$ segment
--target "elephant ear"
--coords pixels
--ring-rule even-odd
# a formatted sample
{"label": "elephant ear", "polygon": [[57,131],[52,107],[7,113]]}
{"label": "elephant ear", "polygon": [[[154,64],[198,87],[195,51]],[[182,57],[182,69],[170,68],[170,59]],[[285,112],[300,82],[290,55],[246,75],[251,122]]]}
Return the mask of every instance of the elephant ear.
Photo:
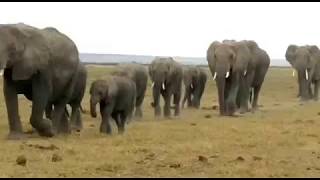
{"label": "elephant ear", "polygon": [[208,64],[210,70],[213,76],[214,76],[215,72],[215,61],[216,63],[215,54],[215,50],[221,43],[217,41],[213,41],[215,42],[211,43],[207,51],[207,57],[206,57]]}
{"label": "elephant ear", "polygon": [[298,48],[298,46],[296,45],[289,45],[286,51],[286,52],[285,56],[287,61],[292,65],[294,64],[295,60],[295,54]]}
{"label": "elephant ear", "polygon": [[49,51],[42,36],[36,33],[28,32],[22,32],[22,30],[17,28],[12,28],[11,35],[15,37],[15,42],[10,44],[9,48],[11,52],[19,52],[21,55],[13,61],[12,68],[12,80],[26,80],[30,78],[33,74],[47,67],[49,58]]}

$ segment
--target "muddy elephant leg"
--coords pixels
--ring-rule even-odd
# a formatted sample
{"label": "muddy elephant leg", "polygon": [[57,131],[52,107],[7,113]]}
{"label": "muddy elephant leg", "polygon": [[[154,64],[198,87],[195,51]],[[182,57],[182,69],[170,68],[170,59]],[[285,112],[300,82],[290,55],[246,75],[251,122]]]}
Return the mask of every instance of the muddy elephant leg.
{"label": "muddy elephant leg", "polygon": [[174,98],[175,110],[175,114],[173,115],[178,116],[180,115],[180,107],[181,93],[177,92],[174,94]]}
{"label": "muddy elephant leg", "polygon": [[108,104],[108,108],[103,102],[100,102],[100,111],[102,119],[102,121],[100,127],[100,132],[103,133],[110,135],[112,134],[112,130],[110,121],[111,117],[111,115],[113,108],[113,104],[109,105]]}
{"label": "muddy elephant leg", "polygon": [[78,105],[72,105],[72,111],[70,121],[71,119],[71,129],[74,130],[78,131],[82,130],[83,126],[82,121],[80,109],[80,106]]}
{"label": "muddy elephant leg", "polygon": [[9,132],[8,139],[19,139],[24,137],[22,129],[21,121],[19,117],[19,109],[18,105],[17,92],[15,87],[10,79],[5,78],[4,81],[4,86],[3,88],[6,106],[7,110],[9,125]]}
{"label": "muddy elephant leg", "polygon": [[36,75],[35,75],[32,81],[32,95],[33,99],[32,104],[32,110],[30,120],[32,127],[36,129],[40,136],[50,137],[54,136],[54,132],[53,128],[52,123],[51,121],[47,119],[43,119],[43,115],[46,108],[48,104],[49,95],[50,91],[49,85],[47,84],[47,80],[40,74]]}
{"label": "muddy elephant leg", "polygon": [[314,84],[314,100],[317,101],[318,101],[319,86],[319,80],[316,80]]}

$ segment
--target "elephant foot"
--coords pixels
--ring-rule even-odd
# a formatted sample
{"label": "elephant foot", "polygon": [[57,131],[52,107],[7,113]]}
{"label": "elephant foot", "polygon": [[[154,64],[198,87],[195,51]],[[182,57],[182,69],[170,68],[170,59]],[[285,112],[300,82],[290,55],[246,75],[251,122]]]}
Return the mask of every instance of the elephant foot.
{"label": "elephant foot", "polygon": [[28,136],[28,135],[21,132],[15,132],[13,131],[9,133],[7,137],[8,140],[23,140],[27,138]]}
{"label": "elephant foot", "polygon": [[80,125],[71,125],[71,130],[73,131],[80,132],[82,130],[82,126]]}
{"label": "elephant foot", "polygon": [[45,119],[43,119],[42,122],[34,123],[31,122],[31,124],[37,131],[40,136],[47,137],[52,137],[57,133],[55,133],[53,128],[52,125],[51,120]]}
{"label": "elephant foot", "polygon": [[318,101],[318,97],[314,97],[313,99],[314,101]]}

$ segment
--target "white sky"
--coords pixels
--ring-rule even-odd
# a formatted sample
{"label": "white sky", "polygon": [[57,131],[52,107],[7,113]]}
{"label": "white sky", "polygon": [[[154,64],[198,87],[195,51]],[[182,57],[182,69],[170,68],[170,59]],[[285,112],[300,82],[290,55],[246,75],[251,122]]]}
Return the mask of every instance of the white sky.
{"label": "white sky", "polygon": [[177,56],[204,57],[209,44],[214,40],[233,39],[239,40],[246,39],[253,39],[268,52],[271,58],[284,58],[285,50],[289,44],[294,43],[299,45],[308,44],[320,45],[320,3],[301,3],[293,2],[289,3],[267,2],[248,3],[222,2],[195,3],[187,2],[168,3],[154,2],[145,3],[131,2],[113,3],[109,2],[101,3],[75,2],[69,3],[43,3],[0,2],[0,23],[16,23],[21,22],[41,28],[52,25],[73,39],[81,52],[150,55]]}

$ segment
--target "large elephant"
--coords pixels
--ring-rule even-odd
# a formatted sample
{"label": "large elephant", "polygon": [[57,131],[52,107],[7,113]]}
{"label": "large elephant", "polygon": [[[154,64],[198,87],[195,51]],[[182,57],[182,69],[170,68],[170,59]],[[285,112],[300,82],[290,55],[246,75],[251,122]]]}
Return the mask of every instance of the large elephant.
{"label": "large elephant", "polygon": [[[48,28],[40,29],[21,23],[17,24],[8,24],[0,25],[0,74],[4,74],[4,95],[6,104],[9,123],[9,138],[16,139],[24,136],[19,115],[17,94],[24,94],[30,100],[32,100],[32,110],[30,120],[31,124],[41,136],[51,137],[55,135],[58,129],[62,128],[60,122],[67,103],[72,93],[73,88],[75,84],[75,80],[78,69],[79,59],[78,49],[72,40],[54,28]],[[52,121],[42,118],[48,102],[52,102],[55,107],[53,113],[53,117]]]}
{"label": "large elephant", "polygon": [[250,50],[245,43],[241,42],[229,42],[221,43],[215,40],[209,47],[207,51],[207,59],[209,67],[213,77],[216,81],[218,91],[219,107],[220,115],[224,115],[233,116],[237,108],[236,100],[237,100],[240,85],[244,82],[244,77],[247,71],[250,60],[251,62],[251,57]]}
{"label": "large elephant", "polygon": [[[63,121],[61,122],[66,122],[68,121],[68,117],[70,117],[71,127],[72,130],[80,131],[81,130],[83,126],[82,124],[82,120],[80,111],[84,112],[81,106],[82,99],[83,99],[86,87],[87,76],[87,72],[86,68],[84,64],[80,63],[79,65],[79,69],[77,73],[76,83],[74,87],[74,89],[68,103],[71,107],[72,111],[71,114],[71,118],[66,107],[65,111],[66,113],[63,117]],[[47,105],[46,113],[46,117],[50,119],[52,119],[51,112],[52,114],[52,104]],[[69,132],[70,128],[67,123],[63,128],[67,129],[65,131]]]}
{"label": "large elephant", "polygon": [[[251,56],[251,60],[248,65],[246,72],[244,75],[244,81],[241,83],[239,91],[240,90],[238,98],[238,103],[240,107],[240,113],[243,113],[249,110],[248,106],[248,102],[250,102],[252,107],[252,111],[255,111],[258,107],[258,99],[263,82],[264,82],[265,76],[267,72],[270,65],[270,58],[265,50],[261,49],[255,41],[250,40],[248,41],[243,41],[241,42],[245,43],[250,50]],[[253,97],[251,103],[250,101],[250,92]]]}
{"label": "large elephant", "polygon": [[118,133],[123,133],[125,129],[125,124],[129,117],[131,117],[134,110],[136,98],[136,86],[134,82],[130,79],[125,77],[115,76],[109,76],[108,78],[104,79],[97,80],[92,83],[90,89],[90,111],[92,117],[97,117],[96,106],[99,102],[100,108],[100,112],[102,119],[100,127],[100,132],[103,133],[110,134],[112,133],[110,121],[111,117],[115,120],[118,128]]}
{"label": "large elephant", "polygon": [[152,82],[153,94],[153,101],[152,105],[155,109],[155,116],[157,117],[161,115],[160,100],[160,93],[164,99],[164,117],[170,117],[171,115],[170,108],[171,96],[174,96],[173,100],[175,107],[174,106],[175,111],[174,116],[180,116],[180,105],[183,75],[183,69],[181,64],[177,62],[171,57],[156,57],[149,66],[149,72],[150,78]]}
{"label": "large elephant", "polygon": [[187,104],[189,108],[190,107],[199,108],[200,106],[201,97],[202,97],[205,87],[207,79],[207,75],[205,71],[201,68],[196,66],[190,66],[192,67],[187,67],[184,69],[183,76],[183,80],[185,87],[185,94],[182,103],[182,108],[187,100]]}
{"label": "large elephant", "polygon": [[148,77],[148,73],[146,68],[143,65],[139,64],[131,63],[133,64],[122,64],[118,65],[115,71],[110,74],[115,75],[123,76],[127,77],[134,81],[136,85],[137,96],[136,97],[136,101],[135,116],[137,119],[142,118],[143,114],[142,110],[142,106],[144,99],[147,86]]}
{"label": "large elephant", "polygon": [[[318,101],[318,92],[320,76],[320,51],[318,47],[314,45],[299,46],[295,45],[289,45],[286,51],[285,55],[286,59],[297,72],[298,78],[298,83],[299,87],[298,96],[300,96],[300,100],[303,101],[309,100],[313,98]],[[311,87],[313,83],[314,87],[314,91],[313,93]]]}

